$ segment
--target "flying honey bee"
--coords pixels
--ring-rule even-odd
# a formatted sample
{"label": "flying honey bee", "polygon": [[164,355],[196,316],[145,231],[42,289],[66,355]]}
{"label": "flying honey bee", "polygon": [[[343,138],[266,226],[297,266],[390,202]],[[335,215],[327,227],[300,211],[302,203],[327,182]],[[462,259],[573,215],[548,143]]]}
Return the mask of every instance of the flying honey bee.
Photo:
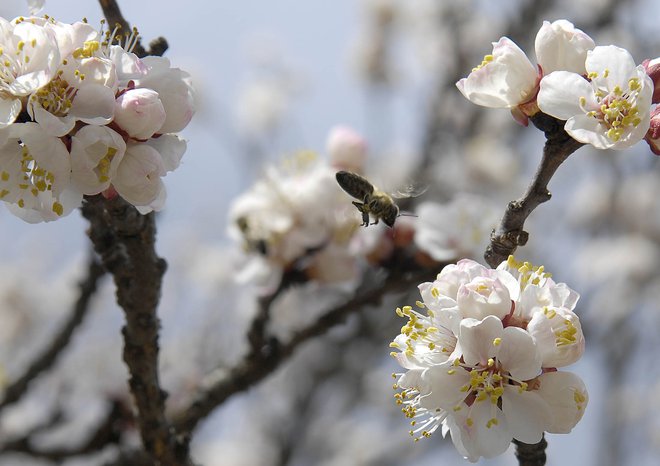
{"label": "flying honey bee", "polygon": [[378,224],[381,218],[388,227],[393,227],[396,219],[400,215],[399,208],[392,198],[400,198],[417,197],[427,190],[427,186],[417,188],[411,184],[408,185],[403,189],[397,191],[391,195],[384,192],[378,189],[370,182],[365,178],[360,175],[346,171],[338,171],[336,175],[337,182],[344,191],[362,202],[354,201],[352,202],[362,215],[362,226],[369,226],[370,213],[376,220],[371,224]]}

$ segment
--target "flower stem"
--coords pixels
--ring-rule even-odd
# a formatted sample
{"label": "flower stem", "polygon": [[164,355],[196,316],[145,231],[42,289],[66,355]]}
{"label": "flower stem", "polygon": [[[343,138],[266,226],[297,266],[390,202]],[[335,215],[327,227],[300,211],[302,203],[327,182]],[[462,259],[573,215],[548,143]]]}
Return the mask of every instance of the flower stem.
{"label": "flower stem", "polygon": [[583,145],[570,137],[563,128],[564,122],[542,113],[538,113],[530,119],[546,136],[546,141],[541,162],[531,183],[522,198],[509,202],[506,210],[499,225],[491,234],[490,243],[484,255],[486,261],[493,269],[514,253],[517,247],[525,245],[528,239],[528,233],[523,230],[524,223],[534,209],[551,198],[551,194],[548,190],[548,183],[561,164],[574,152]]}

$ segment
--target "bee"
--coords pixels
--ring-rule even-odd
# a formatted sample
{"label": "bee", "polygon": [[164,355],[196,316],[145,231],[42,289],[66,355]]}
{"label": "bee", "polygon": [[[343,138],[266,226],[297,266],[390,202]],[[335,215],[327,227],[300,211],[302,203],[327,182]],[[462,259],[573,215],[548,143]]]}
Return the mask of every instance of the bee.
{"label": "bee", "polygon": [[378,189],[370,182],[365,178],[357,174],[346,171],[338,171],[336,175],[337,182],[344,191],[362,202],[354,201],[352,202],[362,215],[362,226],[369,226],[370,214],[374,216],[376,220],[371,224],[378,224],[381,218],[388,227],[393,227],[396,219],[400,214],[399,208],[394,201],[393,197],[403,198],[408,197],[416,197],[426,191],[426,187],[415,189],[413,185],[409,185],[392,195],[390,195]]}

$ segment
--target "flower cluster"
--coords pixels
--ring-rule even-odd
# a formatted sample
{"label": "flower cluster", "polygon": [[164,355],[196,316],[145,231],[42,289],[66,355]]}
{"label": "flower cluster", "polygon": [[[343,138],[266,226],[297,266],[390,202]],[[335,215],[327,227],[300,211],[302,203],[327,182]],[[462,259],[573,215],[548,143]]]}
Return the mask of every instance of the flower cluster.
{"label": "flower cluster", "polygon": [[[528,118],[540,110],[548,115],[566,121],[564,129],[575,140],[602,149],[625,149],[646,138],[654,152],[658,153],[658,124],[651,124],[652,106],[660,100],[653,95],[658,78],[657,59],[637,65],[628,51],[614,45],[597,46],[589,36],[564,19],[552,23],[544,22],[536,37],[535,48],[538,61],[538,70],[517,45],[505,37],[494,43],[493,53],[485,57],[481,65],[474,69],[468,77],[460,80],[456,85],[466,98],[476,104],[489,107],[511,109],[515,119],[526,125]],[[658,118],[658,111],[653,111],[653,119]]]}
{"label": "flower cluster", "polygon": [[278,167],[268,167],[262,179],[258,180],[252,188],[234,201],[229,212],[229,235],[243,244],[244,249],[251,254],[251,260],[244,271],[243,278],[253,279],[265,285],[273,285],[280,277],[281,273],[294,267],[303,270],[308,278],[326,282],[340,282],[357,278],[355,259],[348,246],[359,225],[359,216],[335,180],[336,166],[324,163],[313,152],[301,152]]}
{"label": "flower cluster", "polygon": [[141,59],[131,52],[137,41],[137,31],[120,35],[117,28],[112,31],[98,31],[86,22],[65,24],[48,17],[18,18],[10,22],[0,17],[0,197],[13,213],[30,222],[49,221],[65,216],[81,204],[84,195],[120,196],[144,212],[161,209],[165,199],[165,189],[161,178],[177,167],[187,144],[175,134],[188,124],[194,112],[193,93],[188,74],[171,66],[166,58],[150,56]]}
{"label": "flower cluster", "polygon": [[444,436],[448,431],[457,450],[470,461],[502,454],[513,439],[532,444],[539,442],[544,432],[568,433],[582,417],[588,400],[585,386],[577,375],[556,369],[577,362],[584,350],[584,339],[578,317],[573,311],[579,295],[562,283],[555,283],[543,268],[519,262],[511,256],[496,269],[489,269],[471,260],[465,259],[445,267],[435,281],[419,285],[422,301],[417,301],[418,311],[409,306],[397,309],[399,316],[408,318],[408,322],[390,345],[398,350],[391,354],[407,372],[396,375],[395,397],[405,416],[411,419],[411,435],[417,439],[429,436],[440,427]]}

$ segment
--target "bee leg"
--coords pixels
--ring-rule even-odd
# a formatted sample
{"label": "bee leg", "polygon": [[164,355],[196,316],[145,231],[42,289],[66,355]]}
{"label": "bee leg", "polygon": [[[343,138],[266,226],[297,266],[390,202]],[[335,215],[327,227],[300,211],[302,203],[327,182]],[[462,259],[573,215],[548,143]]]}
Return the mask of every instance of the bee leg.
{"label": "bee leg", "polygon": [[365,227],[369,225],[369,215],[364,203],[356,202],[358,201],[353,201],[352,203],[358,210],[362,215],[362,217],[363,223],[360,225]]}
{"label": "bee leg", "polygon": [[375,225],[379,223],[379,219],[380,218],[376,217],[374,223],[373,221],[372,225]]}

